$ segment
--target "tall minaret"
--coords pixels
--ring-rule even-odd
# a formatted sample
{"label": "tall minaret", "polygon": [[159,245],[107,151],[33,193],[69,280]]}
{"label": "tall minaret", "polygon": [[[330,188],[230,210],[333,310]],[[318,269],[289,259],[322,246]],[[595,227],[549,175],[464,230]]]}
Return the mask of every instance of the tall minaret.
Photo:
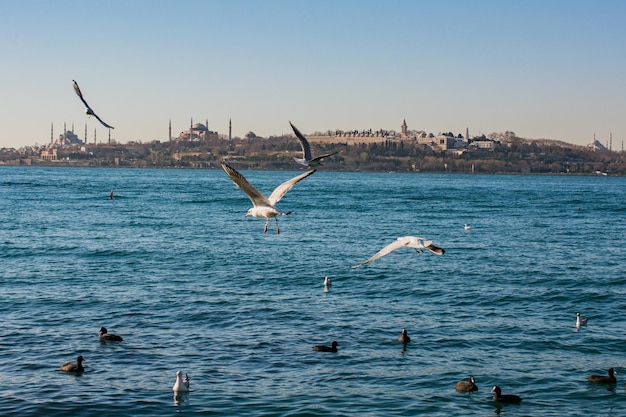
{"label": "tall minaret", "polygon": [[51,140],[50,144],[53,144],[54,140],[54,136],[53,121],[51,124]]}
{"label": "tall minaret", "polygon": [[85,134],[84,143],[86,144],[88,143],[87,132],[87,123],[85,123]]}
{"label": "tall minaret", "polygon": [[172,133],[171,118],[169,121],[168,139],[170,142],[172,139]]}
{"label": "tall minaret", "polygon": [[468,143],[469,141],[469,130],[467,126],[466,129],[466,136],[465,138]]}
{"label": "tall minaret", "polygon": [[189,133],[189,139],[191,142],[192,138],[193,121],[193,117],[191,117]]}
{"label": "tall minaret", "polygon": [[612,151],[612,132],[610,132],[609,146],[609,150]]}
{"label": "tall minaret", "polygon": [[67,143],[66,142],[66,131],[67,133],[66,126],[66,122],[64,122],[63,137],[63,144]]}
{"label": "tall minaret", "polygon": [[408,137],[408,129],[405,118],[401,127],[402,136],[406,137],[407,135]]}
{"label": "tall minaret", "polygon": [[111,145],[111,129],[108,129],[108,144]]}
{"label": "tall minaret", "polygon": [[232,138],[232,119],[229,119],[229,142]]}
{"label": "tall minaret", "polygon": [[94,128],[94,144],[96,144],[96,128]]}

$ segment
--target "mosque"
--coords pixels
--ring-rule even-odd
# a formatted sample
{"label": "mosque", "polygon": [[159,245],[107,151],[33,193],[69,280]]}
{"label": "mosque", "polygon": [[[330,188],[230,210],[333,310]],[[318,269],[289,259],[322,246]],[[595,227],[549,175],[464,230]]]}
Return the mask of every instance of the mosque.
{"label": "mosque", "polygon": [[193,118],[192,117],[189,129],[181,132],[179,134],[176,138],[173,137],[171,131],[171,119],[169,125],[169,136],[170,140],[185,141],[199,141],[218,138],[218,133],[213,131],[209,130],[208,125],[208,118],[204,124],[200,123],[193,124]]}

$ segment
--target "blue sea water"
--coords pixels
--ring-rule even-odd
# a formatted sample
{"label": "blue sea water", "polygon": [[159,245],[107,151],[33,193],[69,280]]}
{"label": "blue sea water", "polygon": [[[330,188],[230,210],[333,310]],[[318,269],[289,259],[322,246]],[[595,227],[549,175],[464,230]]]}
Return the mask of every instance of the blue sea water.
{"label": "blue sea water", "polygon": [[[626,262],[626,178],[610,177],[441,175],[419,174],[318,172],[295,186],[277,205],[293,214],[279,218],[281,233],[275,234],[273,220],[266,235],[262,233],[264,220],[243,217],[251,203],[221,170],[160,170],[0,167],[0,415],[92,416],[97,415],[167,416],[178,414],[281,416],[488,416],[497,413],[512,416],[623,416],[626,409]],[[443,256],[400,249],[362,268],[350,269],[401,235],[422,236],[447,249]],[[298,172],[243,171],[244,176],[265,194]],[[495,384],[524,398],[520,405],[501,405],[492,401],[490,390]],[[618,383],[612,387],[587,383],[588,374],[605,374],[610,366],[617,370]],[[171,389],[178,369],[190,376],[192,392],[175,397]],[[78,376],[61,373],[57,368],[78,355],[85,356],[85,372]],[[454,383],[473,374],[480,390],[472,394],[455,393]],[[124,342],[100,344],[98,330],[102,326],[124,337]],[[339,341],[338,353],[313,352],[312,345]],[[404,349],[396,340],[404,327],[413,339]],[[590,317],[587,327],[575,329],[575,312]],[[333,279],[330,291],[324,291],[323,276]]]}

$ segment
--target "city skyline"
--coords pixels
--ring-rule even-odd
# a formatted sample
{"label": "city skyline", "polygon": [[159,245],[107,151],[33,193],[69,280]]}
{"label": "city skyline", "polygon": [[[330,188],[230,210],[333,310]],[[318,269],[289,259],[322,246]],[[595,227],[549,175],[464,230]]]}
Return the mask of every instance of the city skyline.
{"label": "city skyline", "polygon": [[429,132],[484,133],[512,131],[522,138],[559,140],[579,145],[589,144],[594,135],[604,144],[612,134],[614,148],[626,138],[626,122],[621,114],[626,106],[626,84],[621,80],[626,66],[626,30],[620,20],[626,13],[626,3],[615,1],[575,3],[565,1],[493,2],[350,1],[330,2],[278,1],[256,2],[251,1],[109,2],[100,5],[73,1],[54,3],[35,0],[24,2],[4,2],[0,7],[0,30],[2,55],[0,108],[4,117],[0,127],[0,147],[19,147],[50,142],[50,124],[88,126],[89,137],[108,138],[109,131],[84,114],[84,107],[71,88],[75,78],[95,112],[114,126],[110,136],[117,142],[164,140],[168,119],[187,130],[190,116],[221,134],[229,132],[229,120],[233,119],[233,136],[243,137],[250,130],[263,137],[290,134],[289,120],[304,132],[358,129],[398,129],[404,118],[411,128]]}

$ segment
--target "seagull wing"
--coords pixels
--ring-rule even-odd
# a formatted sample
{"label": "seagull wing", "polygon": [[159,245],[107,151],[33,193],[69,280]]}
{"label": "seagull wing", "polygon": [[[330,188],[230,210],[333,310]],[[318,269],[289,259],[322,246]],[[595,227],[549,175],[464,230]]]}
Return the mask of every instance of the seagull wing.
{"label": "seagull wing", "polygon": [[314,165],[316,163],[320,163],[318,162],[325,158],[336,154],[340,152],[338,151],[336,151],[334,152],[318,156],[310,160],[309,163],[310,165]]}
{"label": "seagull wing", "polygon": [[251,201],[254,206],[272,206],[273,204],[260,192],[247,181],[246,178],[233,168],[228,165],[224,162],[221,162],[221,167],[235,184],[238,187],[246,194]]}
{"label": "seagull wing", "polygon": [[283,196],[297,183],[316,172],[316,170],[309,170],[304,173],[297,176],[281,184],[277,187],[273,191],[268,199],[271,205],[278,203]]}
{"label": "seagull wing", "polygon": [[73,86],[76,93],[79,97],[83,103],[87,108],[91,108],[83,97],[82,93],[76,81],[74,79],[73,82]]}
{"label": "seagull wing", "polygon": [[110,129],[114,129],[115,128],[111,126],[106,123],[96,114],[92,111],[94,117],[104,126]]}
{"label": "seagull wing", "polygon": [[302,133],[290,122],[289,122],[293,130],[300,142],[302,149],[303,153],[303,157],[307,162],[311,160],[312,158],[311,149],[308,141]]}
{"label": "seagull wing", "polygon": [[354,265],[350,268],[356,268],[368,263],[370,263],[378,259],[383,256],[384,256],[397,249],[407,245],[409,242],[403,238],[398,238],[397,240],[390,244],[385,247],[371,257],[365,261],[356,265]]}

